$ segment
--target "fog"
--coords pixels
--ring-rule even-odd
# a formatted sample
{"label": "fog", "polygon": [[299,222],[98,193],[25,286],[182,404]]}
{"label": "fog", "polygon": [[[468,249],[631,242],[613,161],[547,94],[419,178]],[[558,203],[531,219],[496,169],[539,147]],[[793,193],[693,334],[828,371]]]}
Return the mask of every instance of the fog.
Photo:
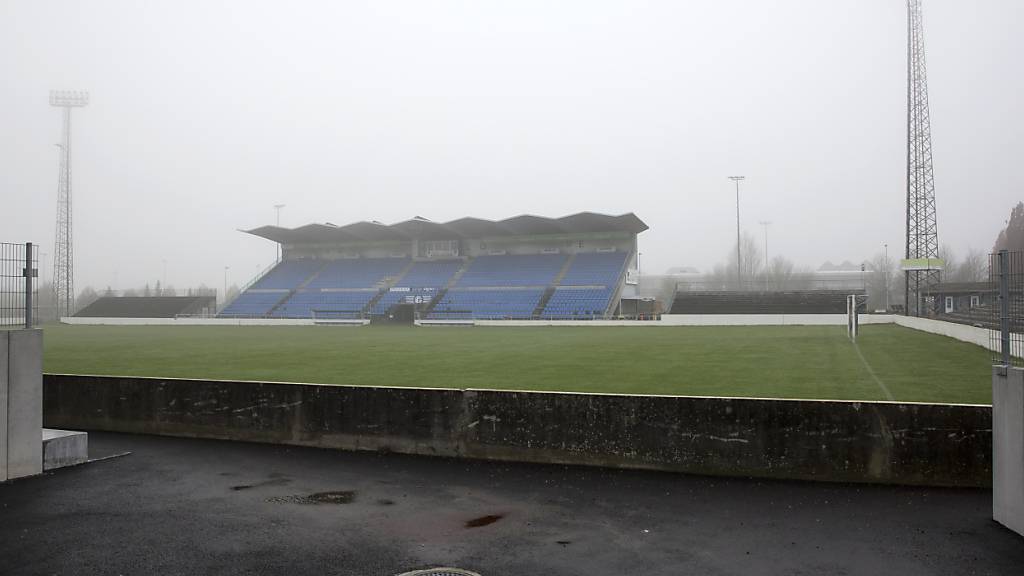
{"label": "fog", "polygon": [[[467,216],[501,219],[525,213],[557,217],[581,211],[636,214],[652,228],[640,236],[643,272],[658,273],[671,266],[710,267],[727,259],[736,237],[733,174],[742,174],[741,227],[761,238],[760,221],[769,221],[769,251],[805,265],[870,259],[887,242],[892,256],[903,251],[905,207],[906,6],[901,0],[809,0],[702,2],[422,2],[73,2],[0,0],[0,241],[41,243],[43,253],[53,253],[60,111],[47,105],[49,89],[88,89],[92,103],[73,112],[73,177],[76,286],[127,288],[163,280],[174,286],[221,285],[226,265],[230,283],[242,284],[274,260],[275,244],[237,231],[275,222],[274,204],[285,204],[280,224],[295,227],[313,222],[402,221],[417,215],[441,222]],[[990,248],[1011,208],[1024,194],[1021,53],[1024,3],[1017,0],[926,0],[924,7],[940,242],[958,250]]]}

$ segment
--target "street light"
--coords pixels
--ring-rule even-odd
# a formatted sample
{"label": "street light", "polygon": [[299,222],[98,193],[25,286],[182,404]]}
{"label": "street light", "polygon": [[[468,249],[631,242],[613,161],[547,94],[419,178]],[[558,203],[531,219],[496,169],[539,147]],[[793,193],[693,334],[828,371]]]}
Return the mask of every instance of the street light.
{"label": "street light", "polygon": [[[281,209],[285,207],[285,204],[275,204],[274,207],[276,211],[276,226],[280,228],[280,215]],[[280,243],[278,243],[278,252],[277,259],[280,260],[281,258],[281,252],[282,248]]]}
{"label": "street light", "polygon": [[744,180],[746,176],[729,176],[728,178],[735,182],[736,196],[736,213],[737,235],[737,244],[736,248],[737,252],[737,271],[738,289],[742,289],[741,257],[740,240],[739,190],[739,185],[740,181]]}
{"label": "street light", "polygon": [[224,298],[224,305],[226,308],[227,302],[227,284],[228,272],[231,266],[224,266],[224,292],[223,290]]}
{"label": "street light", "polygon": [[884,245],[885,254],[884,259],[884,278],[885,300],[885,305],[886,313],[889,314],[889,274],[890,268],[888,258],[888,246],[886,242]]}

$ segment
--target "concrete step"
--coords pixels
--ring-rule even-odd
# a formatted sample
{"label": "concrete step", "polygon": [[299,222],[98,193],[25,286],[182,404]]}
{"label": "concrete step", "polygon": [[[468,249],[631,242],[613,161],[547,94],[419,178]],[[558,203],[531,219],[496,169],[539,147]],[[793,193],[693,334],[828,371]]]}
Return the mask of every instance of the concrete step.
{"label": "concrete step", "polygon": [[43,471],[80,464],[88,461],[88,436],[86,432],[42,428]]}

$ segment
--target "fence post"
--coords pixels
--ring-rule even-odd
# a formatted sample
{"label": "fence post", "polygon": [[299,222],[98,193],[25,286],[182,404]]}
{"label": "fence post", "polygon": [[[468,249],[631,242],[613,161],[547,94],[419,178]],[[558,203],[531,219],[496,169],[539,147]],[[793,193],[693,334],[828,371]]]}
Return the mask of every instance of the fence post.
{"label": "fence post", "polygon": [[1002,361],[1005,366],[1009,366],[1011,357],[1010,328],[1009,273],[1009,255],[1008,251],[1004,249],[999,251],[998,255],[999,269],[999,291],[1000,313],[1000,332]]}
{"label": "fence post", "polygon": [[33,267],[33,244],[29,242],[25,244],[25,265],[23,272],[25,279],[24,287],[25,291],[24,298],[24,304],[25,310],[24,314],[25,326],[26,329],[31,329],[33,325],[33,303],[32,299],[33,293],[33,278],[35,271]]}

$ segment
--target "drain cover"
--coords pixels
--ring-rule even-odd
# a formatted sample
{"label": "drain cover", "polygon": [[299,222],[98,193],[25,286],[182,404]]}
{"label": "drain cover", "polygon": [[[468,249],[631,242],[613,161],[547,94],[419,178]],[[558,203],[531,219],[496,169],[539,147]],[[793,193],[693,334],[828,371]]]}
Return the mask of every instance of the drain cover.
{"label": "drain cover", "polygon": [[430,568],[426,570],[415,570],[412,572],[405,572],[397,576],[481,576],[475,572],[471,572],[468,570],[462,570],[458,568]]}

